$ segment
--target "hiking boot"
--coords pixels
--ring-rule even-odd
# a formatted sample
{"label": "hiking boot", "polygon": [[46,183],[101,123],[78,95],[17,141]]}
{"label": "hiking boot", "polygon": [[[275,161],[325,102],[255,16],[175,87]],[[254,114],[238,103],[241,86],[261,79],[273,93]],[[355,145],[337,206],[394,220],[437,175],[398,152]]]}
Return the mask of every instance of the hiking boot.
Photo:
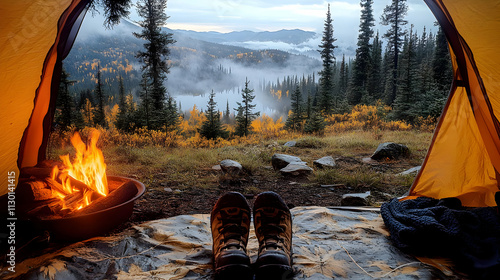
{"label": "hiking boot", "polygon": [[214,275],[215,279],[252,279],[253,275],[249,257],[246,252],[250,223],[250,208],[245,198],[240,193],[234,192],[230,192],[220,197],[212,210],[210,219],[213,242],[213,261],[215,274]]}
{"label": "hiking boot", "polygon": [[255,267],[256,279],[292,279],[293,274],[292,265],[292,217],[289,209],[279,195],[273,192],[262,192],[256,199],[254,205],[253,212],[255,232],[259,243],[259,248],[258,257],[255,263]]}

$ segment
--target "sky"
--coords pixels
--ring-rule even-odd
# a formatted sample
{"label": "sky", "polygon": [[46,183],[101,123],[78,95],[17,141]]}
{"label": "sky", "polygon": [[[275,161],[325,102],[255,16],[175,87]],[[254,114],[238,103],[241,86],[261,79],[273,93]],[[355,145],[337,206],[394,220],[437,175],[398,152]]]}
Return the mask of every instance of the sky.
{"label": "sky", "polygon": [[[334,35],[338,38],[352,38],[356,40],[359,27],[360,6],[358,0],[325,1],[319,0],[271,1],[256,0],[252,1],[234,0],[189,0],[167,0],[167,15],[170,16],[166,26],[173,29],[180,29],[200,31],[211,31],[226,32],[246,30],[257,31],[274,31],[284,29],[299,29],[321,33],[326,15],[328,2],[330,4],[334,30]],[[409,11],[406,19],[415,25],[417,31],[421,31],[424,27],[433,28],[434,17],[423,0],[408,0]],[[380,17],[385,6],[390,4],[392,0],[375,0],[373,6],[376,24],[380,23]],[[138,19],[133,7],[131,8],[131,19]]]}

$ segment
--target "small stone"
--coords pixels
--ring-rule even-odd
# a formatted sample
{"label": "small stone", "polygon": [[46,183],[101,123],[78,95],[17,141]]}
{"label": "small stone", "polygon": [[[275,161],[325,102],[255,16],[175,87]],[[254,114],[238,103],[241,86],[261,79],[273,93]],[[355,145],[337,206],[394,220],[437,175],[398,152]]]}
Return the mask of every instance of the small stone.
{"label": "small stone", "polygon": [[240,163],[233,160],[226,159],[226,160],[221,161],[220,164],[221,170],[226,173],[228,173],[232,175],[238,175],[242,172],[243,168],[241,164]]}
{"label": "small stone", "polygon": [[422,166],[418,166],[411,168],[407,170],[397,174],[398,176],[402,176],[407,175],[414,173],[418,173],[420,171],[421,167]]}
{"label": "small stone", "polygon": [[293,162],[302,162],[302,161],[299,157],[283,154],[274,154],[271,159],[272,165],[275,170],[279,170],[286,167],[289,164]]}
{"label": "small stone", "polygon": [[216,165],[212,166],[212,169],[218,171],[222,170],[221,169],[221,166],[219,165]]}
{"label": "small stone", "polygon": [[409,149],[407,146],[390,142],[385,142],[387,143],[381,143],[377,148],[373,155],[371,157],[372,159],[376,160],[387,159],[385,158],[393,159],[397,159],[402,156],[408,156],[410,153]]}
{"label": "small stone", "polygon": [[280,171],[283,175],[288,176],[286,175],[293,176],[305,176],[310,174],[314,171],[313,170],[312,168],[306,165],[300,164],[296,164],[290,163],[292,164],[288,164],[285,168],[280,169]]}
{"label": "small stone", "polygon": [[368,204],[368,198],[371,194],[370,191],[366,191],[368,192],[362,193],[344,194],[342,197],[341,201],[341,205],[344,206],[367,206]]}
{"label": "small stone", "polygon": [[320,185],[320,187],[325,188],[343,188],[347,187],[343,184],[331,184],[329,185]]}
{"label": "small stone", "polygon": [[313,166],[323,169],[324,168],[332,168],[336,166],[335,160],[330,156],[326,156],[316,160],[313,162]]}
{"label": "small stone", "polygon": [[179,189],[176,189],[172,192],[175,194],[179,194],[183,192]]}
{"label": "small stone", "polygon": [[173,192],[173,189],[168,187],[167,187],[163,189],[165,190],[164,191],[171,193]]}
{"label": "small stone", "polygon": [[289,141],[284,144],[285,147],[295,147],[297,143],[296,141],[292,140],[293,141]]}

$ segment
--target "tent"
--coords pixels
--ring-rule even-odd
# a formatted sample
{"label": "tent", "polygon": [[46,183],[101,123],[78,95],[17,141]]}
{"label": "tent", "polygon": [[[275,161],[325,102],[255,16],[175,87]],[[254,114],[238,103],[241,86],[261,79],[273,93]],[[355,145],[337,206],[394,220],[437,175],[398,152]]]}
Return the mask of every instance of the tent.
{"label": "tent", "polygon": [[[448,39],[454,71],[454,78],[449,97],[435,132],[430,148],[423,165],[410,190],[408,197],[425,196],[436,198],[459,197],[465,206],[495,206],[494,194],[498,191],[500,163],[500,125],[497,118],[500,114],[500,55],[496,49],[500,42],[498,34],[500,27],[500,1],[434,0],[424,0],[435,15]],[[3,130],[0,136],[1,149],[0,162],[2,175],[14,170],[19,175],[19,168],[33,166],[45,158],[46,147],[53,116],[61,66],[61,62],[68,53],[85,13],[89,0],[48,0],[44,1],[16,0],[6,0],[0,6],[0,46],[0,89],[0,126]],[[8,181],[4,178],[0,182],[0,196],[8,192]]]}

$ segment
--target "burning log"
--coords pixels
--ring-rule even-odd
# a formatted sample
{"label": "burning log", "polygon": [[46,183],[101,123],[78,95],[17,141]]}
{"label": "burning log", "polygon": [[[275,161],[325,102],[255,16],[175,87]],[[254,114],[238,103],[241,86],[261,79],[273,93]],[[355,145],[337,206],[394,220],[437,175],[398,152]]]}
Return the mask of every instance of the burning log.
{"label": "burning log", "polygon": [[33,217],[44,220],[48,219],[59,218],[63,217],[69,214],[74,211],[73,206],[78,203],[82,200],[83,196],[82,192],[75,192],[66,196],[62,199],[57,199],[57,200],[35,208],[31,210],[26,213],[28,216]]}
{"label": "burning log", "polygon": [[51,177],[51,173],[53,168],[47,167],[25,167],[20,169],[20,177],[23,178],[29,178],[44,179],[50,177]]}
{"label": "burning log", "polygon": [[137,193],[137,189],[135,185],[132,181],[127,181],[115,190],[107,195],[96,200],[86,207],[78,211],[73,212],[68,216],[73,216],[89,214],[95,212],[102,210],[118,205],[127,201],[133,198]]}
{"label": "burning log", "polygon": [[36,201],[47,200],[53,198],[51,186],[48,185],[48,182],[39,180],[31,180],[27,181],[20,181],[20,182],[16,189],[16,193],[17,193],[19,198],[20,198],[24,201]]}

